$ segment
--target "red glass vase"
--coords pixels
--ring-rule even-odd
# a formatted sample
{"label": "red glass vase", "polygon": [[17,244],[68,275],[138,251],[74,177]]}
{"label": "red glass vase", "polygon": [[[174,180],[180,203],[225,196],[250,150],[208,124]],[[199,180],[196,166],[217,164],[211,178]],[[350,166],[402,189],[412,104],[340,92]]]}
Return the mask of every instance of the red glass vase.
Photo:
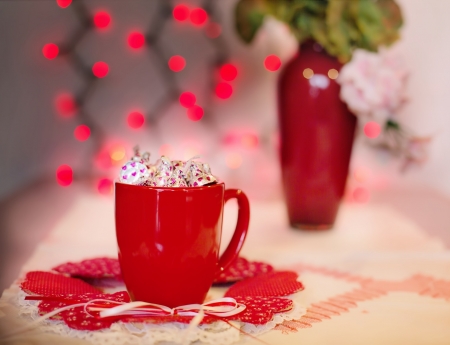
{"label": "red glass vase", "polygon": [[310,41],[301,45],[300,51],[285,67],[280,76],[278,86],[278,104],[281,152],[280,153],[283,184],[289,219],[292,227],[304,229],[328,229],[333,226],[345,189],[356,124],[356,118],[339,98],[340,86],[335,80],[342,65],[337,59],[329,55],[315,42]]}

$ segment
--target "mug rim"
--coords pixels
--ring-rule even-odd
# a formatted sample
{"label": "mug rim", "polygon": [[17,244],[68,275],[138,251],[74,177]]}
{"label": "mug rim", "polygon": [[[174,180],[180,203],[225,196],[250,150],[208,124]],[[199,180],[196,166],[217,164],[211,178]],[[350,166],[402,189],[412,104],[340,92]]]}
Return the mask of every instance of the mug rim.
{"label": "mug rim", "polygon": [[178,187],[173,187],[151,186],[146,186],[129,184],[121,182],[116,180],[115,182],[115,186],[119,185],[133,187],[137,187],[146,189],[157,190],[173,191],[190,190],[188,191],[197,190],[202,190],[210,188],[213,188],[218,186],[225,185],[224,182],[219,182],[212,184],[203,186],[199,186],[193,187],[194,186]]}

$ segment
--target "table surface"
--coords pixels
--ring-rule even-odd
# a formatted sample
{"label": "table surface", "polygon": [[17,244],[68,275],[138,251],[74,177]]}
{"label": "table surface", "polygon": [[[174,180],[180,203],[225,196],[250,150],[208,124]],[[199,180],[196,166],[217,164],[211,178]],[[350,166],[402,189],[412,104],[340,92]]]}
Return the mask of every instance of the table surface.
{"label": "table surface", "polygon": [[[298,271],[305,288],[297,300],[308,309],[321,308],[343,295],[366,289],[361,283],[365,278],[371,278],[374,286],[388,293],[360,299],[350,309],[340,305],[329,308],[327,317],[315,322],[305,319],[280,325],[276,329],[262,335],[260,339],[270,344],[297,344],[301,342],[308,344],[450,344],[450,224],[449,220],[450,202],[427,190],[385,194],[373,194],[372,201],[366,204],[342,203],[334,230],[318,232],[296,231],[288,227],[285,209],[282,200],[251,202],[251,221],[249,234],[241,255],[248,259],[269,262],[277,268]],[[92,194],[81,188],[64,210],[59,211],[60,215],[40,241],[21,269],[21,274],[33,270],[48,270],[59,263],[103,256],[116,257],[116,247],[113,212],[113,199]],[[237,213],[237,206],[231,203],[225,207],[223,243],[227,242],[231,236]],[[247,344],[259,343],[254,340],[246,339]],[[39,336],[32,340],[39,343]]]}

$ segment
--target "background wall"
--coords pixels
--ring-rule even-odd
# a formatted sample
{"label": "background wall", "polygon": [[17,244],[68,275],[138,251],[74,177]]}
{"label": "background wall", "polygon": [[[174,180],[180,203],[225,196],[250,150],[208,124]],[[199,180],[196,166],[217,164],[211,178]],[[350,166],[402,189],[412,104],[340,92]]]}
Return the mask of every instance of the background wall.
{"label": "background wall", "polygon": [[405,22],[402,32],[402,40],[397,43],[399,50],[403,52],[404,57],[410,71],[408,90],[409,101],[399,115],[399,119],[417,134],[433,137],[429,147],[429,154],[428,161],[420,167],[415,167],[404,173],[399,172],[398,161],[387,159],[383,153],[373,151],[364,145],[357,145],[353,160],[354,168],[362,165],[368,167],[372,174],[371,184],[374,189],[376,185],[397,186],[425,185],[430,186],[450,196],[450,133],[450,111],[448,107],[448,95],[450,88],[450,67],[448,63],[450,56],[450,47],[447,42],[450,34],[450,24],[447,13],[450,8],[450,1],[432,0],[425,2],[418,0],[399,0],[402,9]]}
{"label": "background wall", "polygon": [[[170,157],[185,159],[198,153],[229,186],[242,187],[254,198],[272,198],[280,194],[276,147],[277,137],[275,84],[278,72],[269,72],[264,68],[263,59],[270,54],[277,54],[285,63],[296,50],[296,43],[288,34],[284,26],[269,20],[252,46],[244,46],[234,33],[232,11],[235,0],[216,1],[221,16],[222,33],[230,61],[238,67],[239,75],[233,83],[233,96],[227,100],[218,99],[211,88],[209,64],[216,53],[214,46],[206,37],[203,30],[186,24],[168,21],[161,36],[161,44],[167,56],[179,54],[186,58],[187,68],[175,76],[181,90],[196,92],[199,104],[209,104],[207,113],[200,122],[187,120],[185,109],[175,102],[161,113],[158,119],[139,130],[131,130],[126,123],[127,113],[136,110],[146,112],[153,108],[165,92],[164,78],[150,48],[137,51],[130,50],[125,41],[130,30],[145,30],[152,21],[156,10],[153,1],[92,0],[86,3],[92,12],[105,8],[113,18],[108,30],[92,30],[83,40],[77,49],[84,60],[91,64],[99,60],[107,61],[110,67],[109,76],[99,81],[86,106],[96,124],[106,133],[105,149],[116,146],[124,147],[129,155],[135,143],[151,151],[154,159],[161,153],[170,153]],[[45,43],[64,41],[79,24],[70,8],[60,9],[53,0],[35,1],[0,1],[0,200],[41,176],[54,179],[56,168],[62,164],[69,164],[79,176],[93,165],[93,141],[79,142],[73,136],[74,128],[81,123],[78,118],[63,119],[57,116],[53,103],[55,95],[63,91],[75,91],[83,86],[83,82],[64,57],[49,61],[42,56],[41,50]],[[358,137],[352,163],[353,170],[363,167],[368,174],[363,182],[369,189],[415,184],[429,185],[450,195],[450,164],[447,157],[450,149],[450,119],[447,108],[450,79],[450,47],[448,43],[450,2],[443,0],[401,0],[405,21],[401,46],[411,71],[409,89],[410,101],[401,114],[401,120],[419,134],[434,136],[429,149],[429,161],[422,167],[412,169],[405,174],[399,173],[399,162],[372,150]],[[117,165],[107,169],[94,168],[95,178],[116,177]],[[193,7],[201,4],[193,0],[184,2]]]}

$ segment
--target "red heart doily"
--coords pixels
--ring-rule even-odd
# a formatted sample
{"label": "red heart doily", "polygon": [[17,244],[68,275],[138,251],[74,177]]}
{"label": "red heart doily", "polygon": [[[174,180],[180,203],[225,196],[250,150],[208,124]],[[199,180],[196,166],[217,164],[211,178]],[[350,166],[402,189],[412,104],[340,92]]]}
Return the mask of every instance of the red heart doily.
{"label": "red heart doily", "polygon": [[[259,325],[264,324],[272,320],[274,314],[288,311],[293,308],[293,300],[279,297],[292,294],[303,289],[303,285],[297,281],[298,275],[294,272],[272,272],[249,278],[237,283],[228,290],[225,296],[234,298],[237,302],[245,305],[246,309],[239,314],[225,318],[227,320],[235,320]],[[29,296],[28,299],[35,299],[42,300],[39,305],[39,314],[46,314],[59,308],[78,303],[83,303],[97,299],[103,299],[121,302],[130,302],[129,294],[124,291],[113,294],[102,294],[99,290],[80,280],[55,273],[35,271],[37,272],[28,272],[20,287],[27,293],[35,294],[40,296]],[[79,330],[98,330],[110,327],[113,322],[120,320],[124,322],[146,322],[155,323],[178,322],[189,323],[193,317],[172,316],[154,317],[131,317],[97,318],[86,313],[83,307],[74,307],[56,314],[52,319],[61,319],[71,328]],[[203,324],[217,321],[216,317],[207,316],[202,320]]]}
{"label": "red heart doily", "polygon": [[304,289],[303,284],[297,281],[298,276],[296,272],[286,271],[278,272],[274,271],[269,273],[246,279],[233,285],[225,294],[226,297],[251,296],[264,297],[274,297],[287,296]]}
{"label": "red heart doily", "polygon": [[118,280],[122,280],[120,265],[118,259],[110,258],[103,257],[101,258],[90,259],[75,263],[70,262],[54,267],[53,270],[58,272],[68,274],[74,277],[93,279],[114,278]]}
{"label": "red heart doily", "polygon": [[293,301],[287,298],[269,297],[260,297],[248,296],[242,297],[235,297],[236,301],[245,305],[246,309],[239,314],[228,318],[230,320],[235,320],[259,325],[264,324],[272,320],[274,314],[276,313],[287,312],[293,308]]}
{"label": "red heart doily", "polygon": [[273,267],[271,265],[261,262],[251,262],[245,259],[246,258],[239,257],[225,270],[215,279],[214,283],[217,284],[229,283],[239,281],[248,278],[267,273],[273,271]]}
{"label": "red heart doily", "polygon": [[[89,259],[79,262],[70,262],[59,265],[52,269],[55,271],[88,281],[90,284],[98,286],[112,286],[117,285],[113,282],[106,280],[112,278],[122,282],[121,271],[119,261],[114,258],[109,258],[104,257],[100,258]],[[223,272],[215,279],[214,284],[221,284],[234,282],[273,271],[273,266],[262,262],[254,262],[246,260],[245,258],[239,257]]]}
{"label": "red heart doily", "polygon": [[[38,306],[40,315],[43,315],[59,308],[65,307],[70,304],[83,303],[96,299],[109,300],[119,302],[131,302],[127,292],[123,291],[112,294],[91,293],[77,294],[61,294],[52,296],[52,300],[44,300],[40,302]],[[109,328],[113,322],[117,321],[117,318],[97,318],[88,314],[84,311],[84,307],[75,307],[64,311],[51,318],[54,319],[62,319],[70,328],[80,330],[97,330],[107,328]]]}
{"label": "red heart doily", "polygon": [[24,291],[30,294],[35,294],[43,296],[51,296],[61,294],[65,295],[70,294],[99,293],[99,290],[81,280],[64,276],[63,275],[40,271],[33,271],[26,274],[25,278],[20,285]]}

